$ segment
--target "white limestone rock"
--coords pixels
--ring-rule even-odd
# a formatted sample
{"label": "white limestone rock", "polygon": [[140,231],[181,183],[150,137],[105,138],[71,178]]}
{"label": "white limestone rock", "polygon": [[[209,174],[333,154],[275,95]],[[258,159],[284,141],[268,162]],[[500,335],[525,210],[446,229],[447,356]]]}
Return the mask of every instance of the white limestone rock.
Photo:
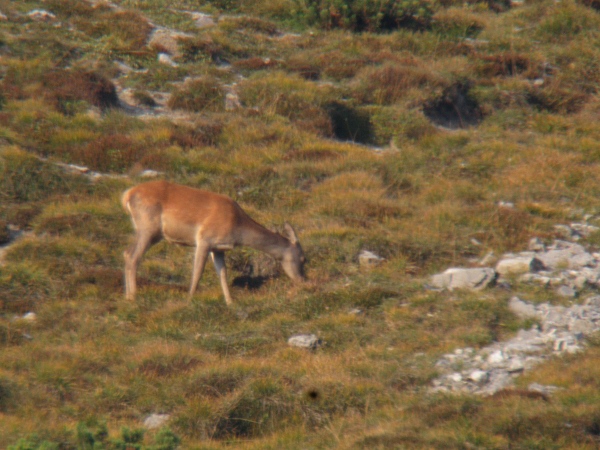
{"label": "white limestone rock", "polygon": [[490,268],[451,268],[442,273],[434,275],[431,279],[431,286],[438,289],[446,289],[450,290],[459,289],[480,290],[485,288],[494,283],[497,277],[495,270]]}
{"label": "white limestone rock", "polygon": [[294,335],[288,339],[288,345],[301,348],[315,349],[322,345],[322,341],[314,334],[301,334],[299,335]]}
{"label": "white limestone rock", "polygon": [[544,264],[536,256],[517,256],[515,257],[505,258],[500,260],[496,266],[496,271],[500,276],[504,276],[538,272],[545,269]]}

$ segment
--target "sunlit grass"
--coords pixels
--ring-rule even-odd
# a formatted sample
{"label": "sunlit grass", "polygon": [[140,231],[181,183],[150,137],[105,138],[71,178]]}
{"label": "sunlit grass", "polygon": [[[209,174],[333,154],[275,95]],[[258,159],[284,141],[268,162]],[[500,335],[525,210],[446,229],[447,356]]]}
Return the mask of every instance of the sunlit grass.
{"label": "sunlit grass", "polygon": [[[457,348],[482,347],[532,325],[517,318],[506,307],[511,293],[496,287],[479,293],[426,291],[427,277],[450,266],[470,266],[489,252],[522,251],[534,235],[549,241],[558,236],[552,226],[600,212],[597,33],[599,13],[582,2],[535,1],[507,9],[503,2],[437,4],[424,21],[377,33],[372,22],[336,24],[334,7],[310,28],[291,10],[299,4],[293,0],[192,2],[187,0],[116,1],[124,10],[72,0],[0,2],[0,9],[10,20],[0,22],[3,66],[0,101],[0,225],[6,234],[7,224],[32,232],[9,248],[0,267],[0,448],[23,439],[75,448],[86,430],[100,440],[106,423],[105,448],[116,448],[152,414],[170,414],[169,428],[184,441],[179,448],[509,448],[595,448],[599,427],[596,338],[582,354],[552,359],[519,378],[514,393],[489,397],[430,395],[427,388],[437,375],[436,358]],[[194,250],[162,242],[149,250],[138,267],[139,295],[134,302],[123,299],[122,255],[134,230],[119,201],[122,191],[142,180],[144,169],[160,171],[159,177],[232,196],[255,220],[277,231],[287,221],[296,228],[308,260],[306,285],[294,286],[268,257],[248,249],[235,249],[227,255],[234,307],[226,307],[217,277],[209,263],[194,297],[187,299]],[[479,124],[451,131],[432,123],[423,108],[440,100],[462,82],[483,115]],[[155,95],[173,94],[165,115],[137,116],[104,101],[116,84]],[[144,16],[156,25],[174,27],[192,35],[180,44],[179,68],[161,65],[146,41],[152,27]],[[513,281],[513,287],[526,301],[558,303],[550,290]],[[67,173],[54,164],[59,161],[89,166],[91,170],[130,176],[92,179]],[[323,345],[315,351],[289,347],[287,339],[297,333],[317,334]],[[549,400],[518,391],[533,382],[561,387]],[[377,267],[361,267],[357,256],[366,249],[385,258]],[[38,23],[25,16],[33,8],[49,9],[58,20]],[[212,15],[214,27],[197,29],[188,10]],[[240,107],[225,110],[226,92],[239,94]],[[143,447],[152,449],[160,432],[146,432]],[[113,62],[126,63],[136,71],[124,74]],[[34,322],[22,318],[30,310],[38,316]],[[597,235],[585,241],[596,251]],[[354,34],[356,25],[371,30]]]}

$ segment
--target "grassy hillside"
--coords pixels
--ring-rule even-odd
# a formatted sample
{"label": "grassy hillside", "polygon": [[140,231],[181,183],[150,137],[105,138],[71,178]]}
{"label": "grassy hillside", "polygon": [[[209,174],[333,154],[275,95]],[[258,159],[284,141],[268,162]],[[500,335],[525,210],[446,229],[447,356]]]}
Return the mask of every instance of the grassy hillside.
{"label": "grassy hillside", "polygon": [[[428,393],[438,356],[461,347],[481,347],[531,325],[510,313],[506,301],[517,290],[525,300],[560,302],[550,291],[514,282],[513,292],[497,287],[479,293],[430,291],[423,288],[430,275],[451,265],[469,266],[487,254],[524,249],[533,235],[549,241],[558,236],[554,225],[600,214],[600,99],[600,16],[597,1],[583,0],[510,2],[282,0],[257,1],[119,0],[111,4],[78,0],[0,1],[0,122],[0,242],[8,240],[9,226],[29,233],[9,247],[0,270],[0,448],[30,449],[153,448],[292,448],[528,448],[597,448],[600,431],[600,340],[591,339],[585,352],[546,363],[517,380],[520,387],[535,382],[563,387],[550,399],[513,396],[488,398]],[[135,303],[123,299],[122,256],[133,229],[118,200],[122,191],[141,181],[146,169],[159,170],[161,178],[230,195],[258,221],[275,230],[287,220],[295,226],[308,259],[308,284],[294,287],[263,254],[240,248],[227,254],[235,306],[227,309],[212,267],[208,267],[192,302],[186,299],[192,260],[191,250],[161,243],[149,250],[139,270],[140,292]],[[286,339],[297,333],[315,333],[325,344],[314,352],[289,347]],[[367,249],[386,259],[371,271],[359,267],[357,255]],[[142,433],[143,421],[149,414],[170,414],[167,426]],[[57,163],[82,165],[104,176],[91,177],[69,171]],[[155,38],[159,27],[180,32],[178,38]],[[41,8],[55,15],[42,21],[28,13]],[[159,62],[159,54],[170,54],[172,65]],[[592,235],[584,244],[598,246],[600,236]],[[36,320],[23,319],[26,312],[35,312]]]}

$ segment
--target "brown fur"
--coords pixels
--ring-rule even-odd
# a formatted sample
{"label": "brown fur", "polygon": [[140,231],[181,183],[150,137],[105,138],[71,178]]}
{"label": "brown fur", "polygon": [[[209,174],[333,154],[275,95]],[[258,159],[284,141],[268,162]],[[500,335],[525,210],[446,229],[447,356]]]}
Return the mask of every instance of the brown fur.
{"label": "brown fur", "polygon": [[232,302],[226,281],[226,270],[224,260],[224,251],[240,245],[248,246],[267,253],[280,261],[286,274],[295,281],[303,280],[303,265],[305,260],[301,247],[291,226],[285,225],[287,237],[271,232],[250,218],[235,201],[223,195],[162,181],[155,181],[138,185],[124,192],[121,203],[131,217],[136,231],[135,243],[124,252],[126,294],[127,298],[134,299],[136,290],[136,270],[142,256],[149,247],[165,238],[168,242],[196,247],[190,297],[194,293],[204,268],[208,254],[210,253],[220,278],[225,299],[228,304]]}

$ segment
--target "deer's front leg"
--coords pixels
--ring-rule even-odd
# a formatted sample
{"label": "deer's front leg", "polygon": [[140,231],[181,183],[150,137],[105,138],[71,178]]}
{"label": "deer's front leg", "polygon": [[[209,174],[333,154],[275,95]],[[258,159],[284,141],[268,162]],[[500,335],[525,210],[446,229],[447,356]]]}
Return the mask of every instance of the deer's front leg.
{"label": "deer's front leg", "polygon": [[225,261],[224,252],[222,251],[213,251],[211,254],[215,268],[220,280],[221,285],[227,306],[232,304],[232,298],[229,291],[227,283],[227,277]]}

